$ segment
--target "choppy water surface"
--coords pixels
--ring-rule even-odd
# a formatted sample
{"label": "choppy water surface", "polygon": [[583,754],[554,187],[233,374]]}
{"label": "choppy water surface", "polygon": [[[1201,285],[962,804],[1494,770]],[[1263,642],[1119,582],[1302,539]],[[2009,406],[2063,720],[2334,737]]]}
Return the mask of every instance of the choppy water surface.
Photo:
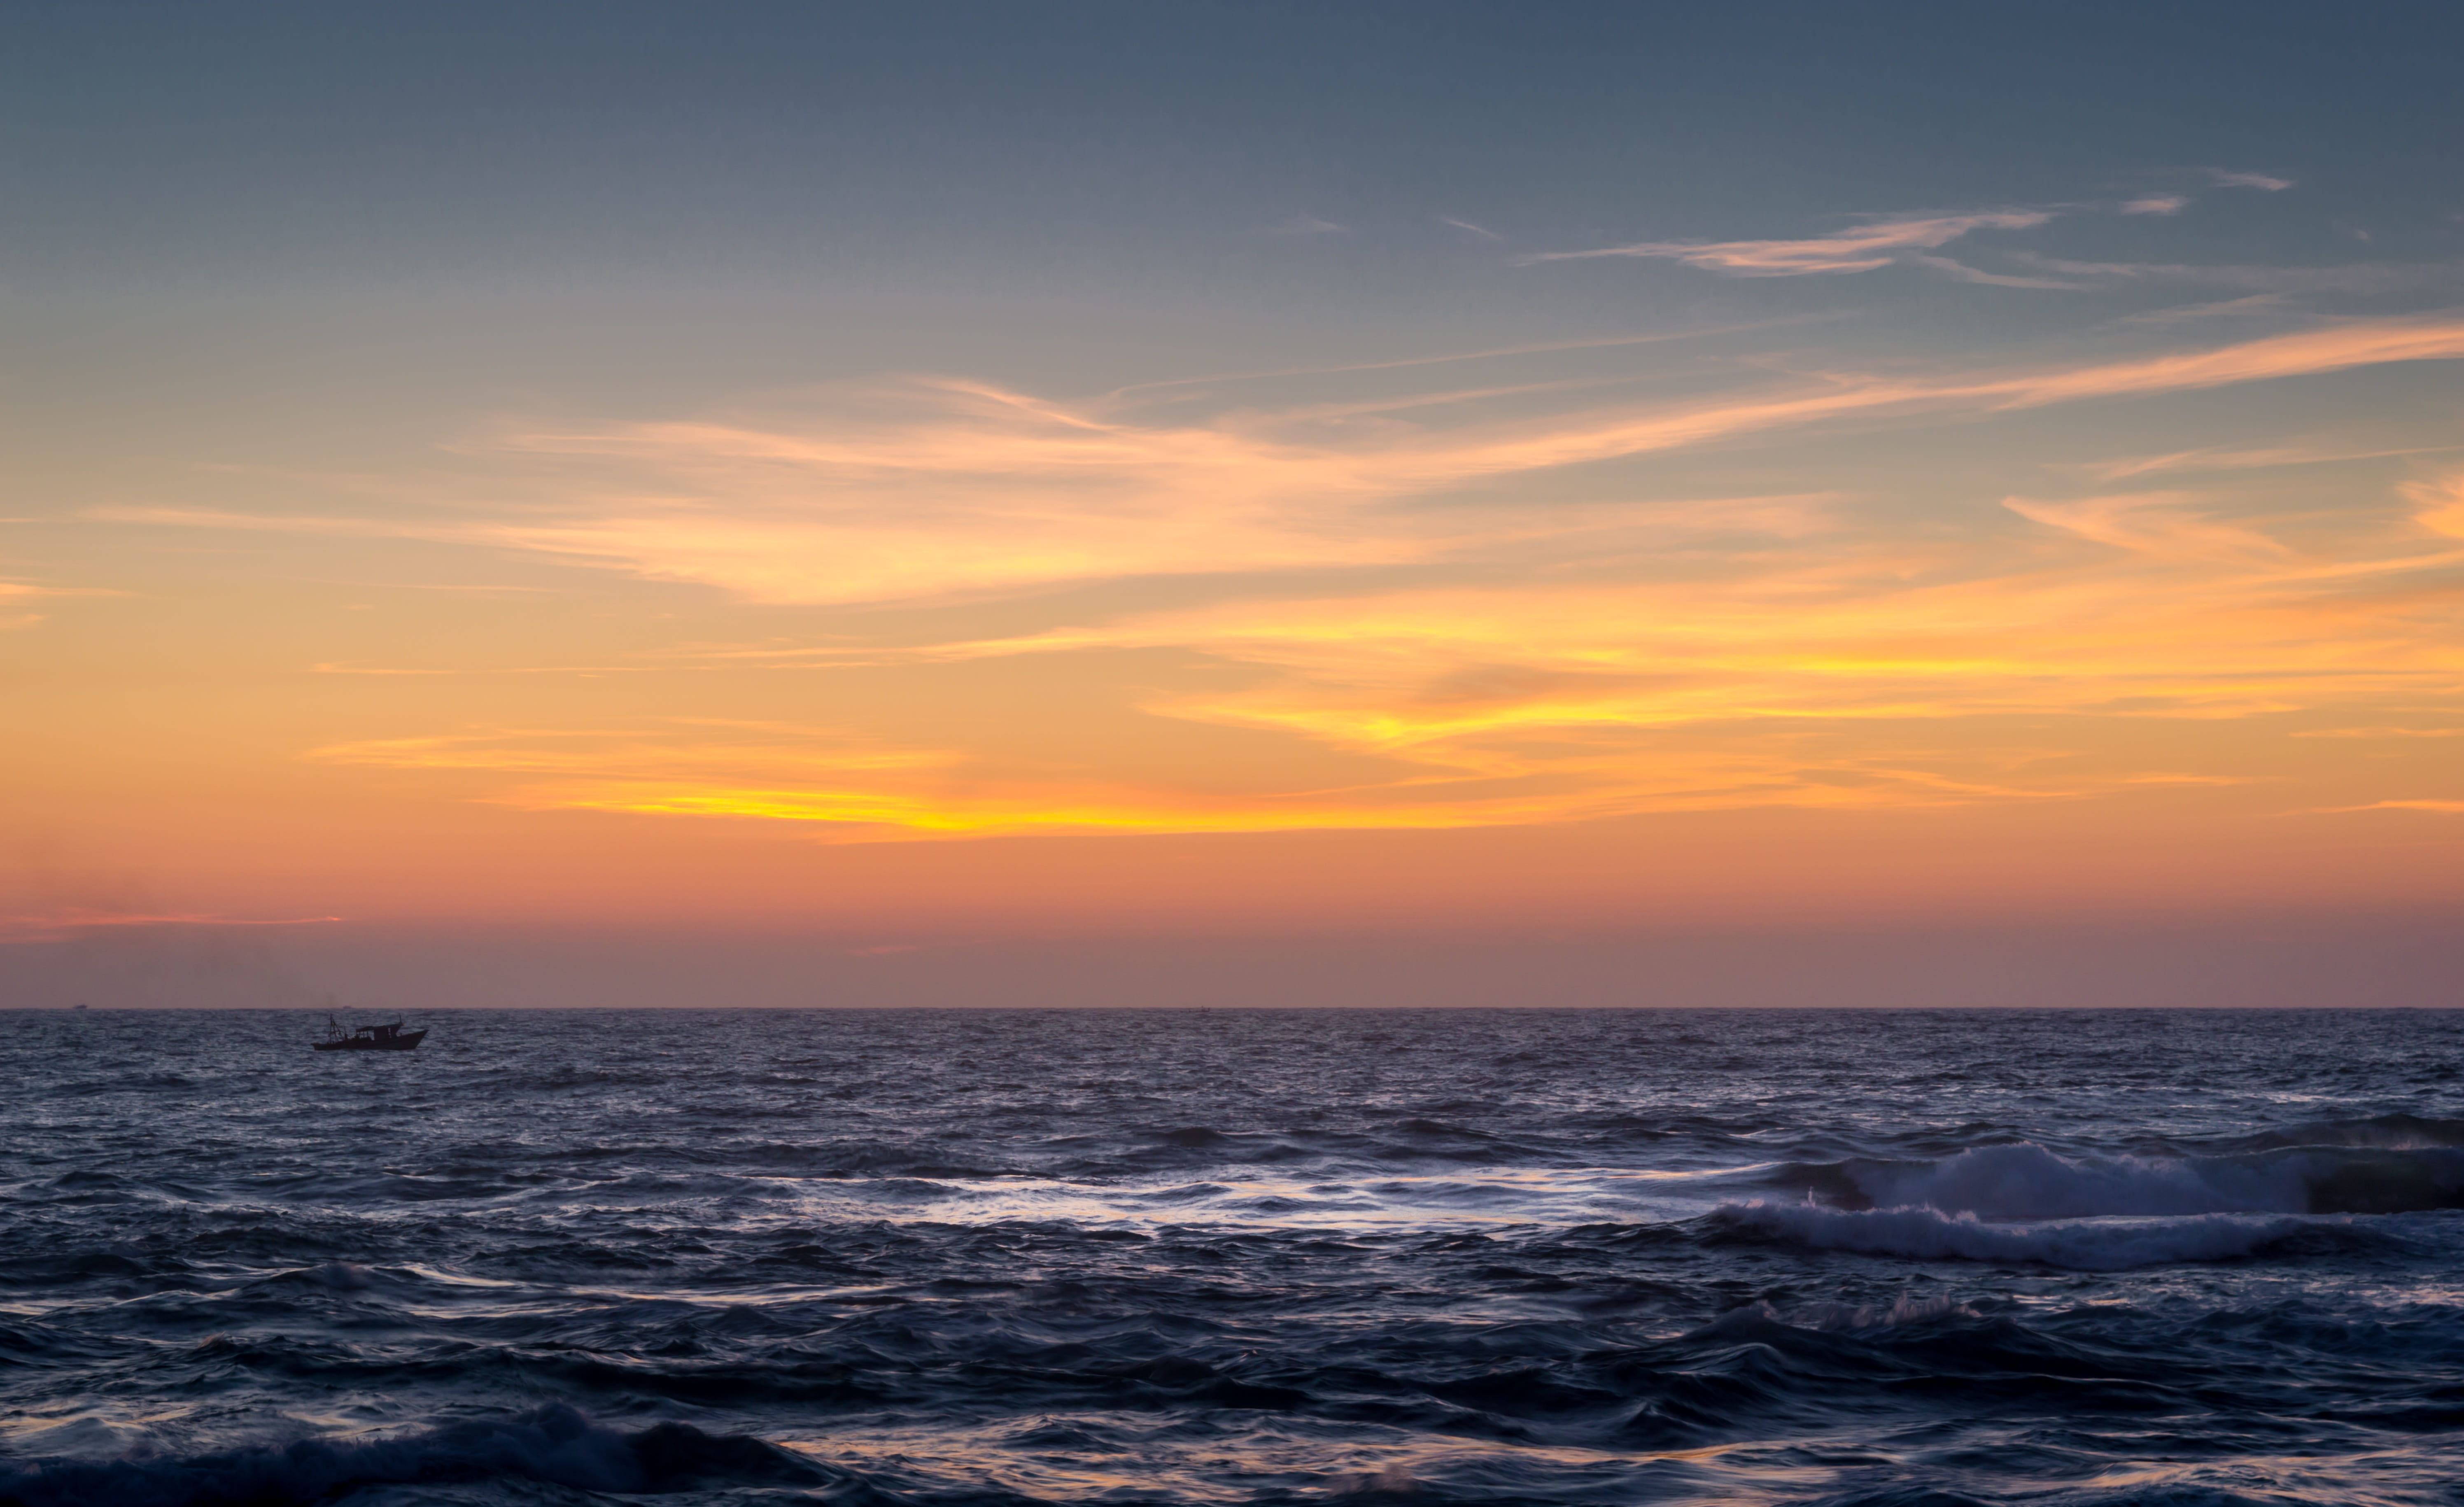
{"label": "choppy water surface", "polygon": [[311,1053],[300,1014],[0,1013],[0,1503],[65,1504],[751,1502],[1199,1502],[2452,1503],[2464,1501],[2464,1013],[1192,1012],[433,1012],[413,1054]]}

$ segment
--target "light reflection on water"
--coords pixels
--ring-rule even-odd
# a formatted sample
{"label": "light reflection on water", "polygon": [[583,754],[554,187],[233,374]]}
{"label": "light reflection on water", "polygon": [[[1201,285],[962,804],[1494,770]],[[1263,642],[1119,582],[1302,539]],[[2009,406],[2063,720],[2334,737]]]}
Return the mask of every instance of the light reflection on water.
{"label": "light reflection on water", "polygon": [[1504,1168],[1479,1175],[1386,1176],[1357,1184],[1246,1176],[1221,1177],[1202,1183],[1088,1183],[1012,1177],[972,1182],[905,1179],[777,1179],[796,1187],[799,1210],[809,1217],[866,1217],[958,1223],[1060,1220],[1089,1225],[1142,1227],[1196,1223],[1277,1229],[1426,1230],[1490,1226],[1570,1225],[1600,1221],[1688,1218],[1705,1211],[1771,1164],[1754,1162],[1728,1169],[1670,1171],[1628,1168]]}
{"label": "light reflection on water", "polygon": [[1892,1458],[1833,1438],[1808,1438],[1651,1452],[1617,1452],[1529,1444],[1509,1448],[1416,1438],[1399,1429],[1381,1439],[1333,1438],[1268,1429],[1190,1437],[1177,1424],[1125,1430],[1109,1415],[1061,1413],[980,1428],[894,1428],[781,1441],[799,1452],[861,1473],[894,1468],[960,1489],[986,1483],[1045,1501],[1084,1501],[1117,1493],[1168,1501],[1243,1502],[1272,1491],[1312,1497],[1386,1496],[1392,1499],[1513,1492],[1519,1484],[1547,1479],[1555,1493],[1632,1492],[1654,1502],[1757,1504],[1799,1500],[1837,1477],[1842,1468],[1885,1469]]}

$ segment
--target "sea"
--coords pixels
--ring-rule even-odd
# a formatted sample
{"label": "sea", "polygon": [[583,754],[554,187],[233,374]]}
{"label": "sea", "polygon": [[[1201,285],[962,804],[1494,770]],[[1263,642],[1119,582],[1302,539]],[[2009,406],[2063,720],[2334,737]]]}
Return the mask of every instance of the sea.
{"label": "sea", "polygon": [[663,1503],[1792,1503],[1869,1506],[2464,1502],[2464,1011],[1088,1010],[429,1010],[415,1053],[312,1053],[323,1017],[296,1011],[0,1011],[0,1502],[29,1507]]}

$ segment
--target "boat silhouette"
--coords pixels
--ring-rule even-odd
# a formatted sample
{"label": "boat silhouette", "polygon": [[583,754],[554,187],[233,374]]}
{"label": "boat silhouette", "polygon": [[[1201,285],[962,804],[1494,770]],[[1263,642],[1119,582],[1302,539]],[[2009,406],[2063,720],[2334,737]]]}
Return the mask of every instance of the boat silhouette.
{"label": "boat silhouette", "polygon": [[335,1018],[329,1014],[329,1033],[325,1038],[311,1043],[315,1051],[407,1051],[416,1049],[427,1033],[426,1029],[405,1031],[400,1020],[387,1024],[363,1026],[348,1033],[344,1032]]}

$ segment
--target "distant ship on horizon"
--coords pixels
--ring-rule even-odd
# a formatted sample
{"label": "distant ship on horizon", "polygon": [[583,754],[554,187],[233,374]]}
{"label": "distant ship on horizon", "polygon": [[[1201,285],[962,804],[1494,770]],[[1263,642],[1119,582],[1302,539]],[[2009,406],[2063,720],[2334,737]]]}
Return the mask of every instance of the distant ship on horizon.
{"label": "distant ship on horizon", "polygon": [[405,1031],[401,1020],[386,1024],[363,1026],[346,1034],[333,1015],[328,1014],[329,1031],[325,1038],[312,1043],[313,1050],[319,1051],[408,1051],[417,1048],[427,1033],[426,1029]]}

